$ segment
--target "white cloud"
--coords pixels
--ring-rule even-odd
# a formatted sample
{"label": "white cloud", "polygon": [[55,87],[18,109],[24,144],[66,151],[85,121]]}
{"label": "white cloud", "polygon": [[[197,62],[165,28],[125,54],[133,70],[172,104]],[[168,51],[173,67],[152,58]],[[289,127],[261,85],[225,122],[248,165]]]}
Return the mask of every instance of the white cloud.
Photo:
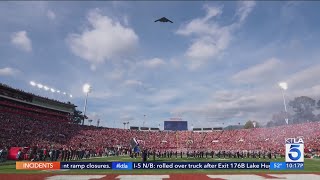
{"label": "white cloud", "polygon": [[143,65],[148,68],[155,68],[165,65],[166,63],[165,61],[159,58],[154,58],[149,60],[143,61]]}
{"label": "white cloud", "polygon": [[[249,119],[258,121],[264,124],[271,119],[273,114],[284,110],[281,90],[278,86],[275,78],[274,84],[270,84],[266,86],[262,83],[256,83],[257,88],[251,90],[238,88],[234,89],[227,89],[214,92],[211,96],[209,95],[207,99],[196,102],[197,106],[194,105],[195,103],[179,105],[172,111],[176,113],[187,113],[188,115],[194,115],[197,117],[206,116],[210,116],[212,120],[227,122],[237,117],[241,123]],[[285,93],[287,103],[296,97],[301,96],[308,96],[317,100],[320,99],[319,91],[320,89],[320,81],[318,77],[320,76],[320,65],[316,65],[294,73],[289,73],[285,76],[282,77],[287,80],[289,88]],[[260,81],[259,78],[267,78],[274,74],[273,69],[277,69],[279,66],[283,66],[282,62],[275,58],[273,58],[265,62],[251,67],[238,73],[233,77],[235,81],[243,82],[247,82],[246,79],[250,79],[252,77],[260,77],[251,81],[253,82]],[[293,111],[289,106],[289,112]]]}
{"label": "white cloud", "polygon": [[107,79],[114,80],[118,80],[122,79],[125,73],[125,71],[120,69],[114,69],[113,71],[106,74],[105,76]]}
{"label": "white cloud", "polygon": [[32,50],[32,45],[31,41],[28,36],[26,31],[18,31],[20,32],[16,32],[12,34],[11,39],[11,43],[17,47],[18,48],[26,52],[31,52]]}
{"label": "white cloud", "polygon": [[87,116],[89,117],[87,118],[94,120],[91,124],[92,124],[92,125],[97,123],[97,121],[99,118],[99,114],[96,112],[88,112]]}
{"label": "white cloud", "polygon": [[270,119],[273,112],[277,112],[279,107],[281,108],[282,102],[282,97],[280,92],[275,89],[267,91],[263,91],[252,94],[249,92],[242,90],[232,91],[234,90],[226,90],[215,93],[213,97],[201,103],[197,103],[197,106],[192,105],[187,105],[178,107],[173,110],[177,113],[182,113],[193,114],[199,117],[204,116],[210,116],[213,120],[226,122],[234,118],[240,118],[240,121],[245,121],[251,118],[265,122]]}
{"label": "white cloud", "polygon": [[282,63],[280,60],[273,58],[270,59],[264,62],[250,67],[239,72],[232,76],[232,80],[237,83],[259,83],[264,82],[270,80],[272,80],[274,75],[278,75],[279,70],[280,71],[283,64]]}
{"label": "white cloud", "polygon": [[17,69],[9,68],[11,67],[6,67],[1,69],[0,70],[0,76],[12,76],[16,75],[19,71]]}
{"label": "white cloud", "polygon": [[232,38],[232,31],[234,31],[236,26],[235,25],[244,20],[252,9],[255,3],[246,3],[241,3],[237,12],[238,15],[241,16],[239,22],[236,22],[230,25],[222,26],[217,23],[217,18],[222,12],[222,7],[215,7],[205,6],[206,11],[206,15],[204,17],[195,19],[185,25],[181,26],[175,33],[186,36],[191,36],[193,40],[191,44],[187,50],[185,54],[191,61],[190,68],[195,69],[201,66],[206,63],[209,59],[213,60],[219,57],[219,56],[229,45]]}
{"label": "white cloud", "polygon": [[129,26],[129,23],[128,16],[124,15],[126,16],[123,16],[123,21],[126,26]]}
{"label": "white cloud", "polygon": [[177,68],[181,67],[181,60],[175,58],[171,58],[173,59],[170,59],[169,63],[171,67]]}
{"label": "white cloud", "polygon": [[144,84],[140,81],[136,80],[126,80],[124,83],[124,85],[129,86],[141,86]]}
{"label": "white cloud", "polygon": [[56,14],[51,10],[48,10],[47,12],[47,16],[50,20],[54,20],[56,18]]}
{"label": "white cloud", "polygon": [[157,91],[151,95],[147,97],[146,96],[146,101],[155,104],[161,104],[166,103],[177,98],[180,94],[181,96],[181,91],[174,89],[162,89]]}
{"label": "white cloud", "polygon": [[256,3],[255,1],[240,1],[239,4],[239,8],[237,10],[236,14],[239,18],[239,22],[241,23],[246,19],[249,14],[253,9]]}
{"label": "white cloud", "polygon": [[311,86],[320,84],[320,79],[317,77],[320,77],[320,64],[312,66],[288,76],[286,81],[287,81],[289,88],[289,89],[294,88],[309,87]]}
{"label": "white cloud", "polygon": [[93,64],[90,66],[90,70],[95,71],[96,71],[96,67],[97,68],[95,64]]}
{"label": "white cloud", "polygon": [[[122,121],[131,121],[135,119],[132,115],[126,114],[124,114],[120,116],[120,118]],[[130,126],[130,122],[129,123]]]}
{"label": "white cloud", "polygon": [[100,92],[95,92],[91,94],[90,95],[91,98],[103,99],[107,99],[113,97],[120,96],[120,94],[116,92],[106,91],[103,92],[99,91]]}
{"label": "white cloud", "polygon": [[[230,33],[228,28],[224,28],[219,26],[216,22],[211,22],[212,19],[222,13],[222,9],[217,7],[206,7],[207,13],[205,17],[195,19],[186,25],[178,29],[177,34],[186,36],[190,36],[195,35],[196,37],[193,42],[188,49],[185,55],[189,58],[194,61],[201,61],[216,57],[221,50],[225,49],[228,44],[230,40]],[[195,64],[203,64],[198,62]]]}
{"label": "white cloud", "polygon": [[76,55],[90,62],[95,64],[104,62],[113,58],[126,54],[135,48],[138,42],[138,37],[133,29],[124,26],[119,22],[112,20],[110,17],[102,15],[99,9],[95,9],[90,12],[87,17],[90,26],[85,29],[82,33],[78,34],[70,34],[67,38],[67,42],[70,47],[72,52]]}
{"label": "white cloud", "polygon": [[207,14],[202,18],[197,18],[185,25],[180,27],[176,32],[178,34],[187,36],[190,35],[201,35],[205,34],[210,35],[210,34],[214,34],[216,33],[214,32],[220,28],[218,24],[214,23],[211,23],[208,21],[222,13],[222,8],[220,7],[211,7],[205,6],[206,12]]}

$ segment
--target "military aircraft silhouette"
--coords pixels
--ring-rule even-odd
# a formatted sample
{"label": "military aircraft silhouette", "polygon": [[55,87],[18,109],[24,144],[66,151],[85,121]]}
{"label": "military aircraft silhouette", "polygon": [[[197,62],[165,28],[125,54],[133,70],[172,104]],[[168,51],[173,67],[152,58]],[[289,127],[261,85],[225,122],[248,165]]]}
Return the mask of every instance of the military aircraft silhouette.
{"label": "military aircraft silhouette", "polygon": [[165,17],[163,17],[159,19],[153,22],[169,22],[173,23],[173,22]]}

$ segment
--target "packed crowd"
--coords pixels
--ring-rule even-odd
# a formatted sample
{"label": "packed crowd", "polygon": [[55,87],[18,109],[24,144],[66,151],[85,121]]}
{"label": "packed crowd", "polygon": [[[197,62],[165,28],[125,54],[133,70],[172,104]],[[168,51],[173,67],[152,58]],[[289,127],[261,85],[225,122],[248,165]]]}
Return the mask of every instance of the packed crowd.
{"label": "packed crowd", "polygon": [[7,109],[11,110],[12,111],[22,110],[27,112],[30,113],[40,114],[43,116],[56,116],[60,118],[60,119],[64,119],[67,120],[69,115],[68,113],[59,111],[57,110],[52,110],[42,107],[35,107],[35,106],[30,104],[16,103],[13,101],[6,100],[2,98],[0,98],[0,105],[4,107],[8,107]]}
{"label": "packed crowd", "polygon": [[[175,132],[171,131],[145,131],[118,129],[105,128],[90,126],[83,126],[62,121],[58,116],[46,115],[39,115],[36,113],[25,110],[18,110],[13,107],[6,107],[0,104],[0,149],[8,149],[11,147],[29,147],[47,152],[58,153],[58,156],[64,154],[63,158],[68,159],[68,158],[75,159],[80,156],[83,157],[101,155],[111,150],[121,153],[127,153],[130,149],[130,140],[135,137],[141,146],[148,148],[151,152],[156,151],[163,154],[165,152],[181,152],[185,153],[190,152],[213,152],[218,153],[227,152],[231,153],[248,151],[253,152],[263,152],[272,151],[283,155],[284,147],[284,139],[290,137],[303,137],[306,152],[318,152],[320,149],[320,122],[314,122],[276,127],[218,131],[206,132],[180,131]],[[29,159],[46,157],[45,153],[39,154],[38,151],[32,155],[34,156],[24,157]]]}

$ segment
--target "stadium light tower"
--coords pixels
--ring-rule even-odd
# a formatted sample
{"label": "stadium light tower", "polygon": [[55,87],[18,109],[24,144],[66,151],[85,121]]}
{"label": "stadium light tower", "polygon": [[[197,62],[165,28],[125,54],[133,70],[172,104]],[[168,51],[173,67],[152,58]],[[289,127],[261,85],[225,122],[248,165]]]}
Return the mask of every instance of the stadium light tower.
{"label": "stadium light tower", "polygon": [[288,125],[288,123],[287,112],[288,114],[287,110],[285,98],[285,93],[284,93],[286,89],[287,91],[288,87],[288,86],[286,82],[281,82],[280,81],[279,86],[282,90],[282,93],[284,105],[286,115],[285,120]]}
{"label": "stadium light tower", "polygon": [[85,103],[84,108],[84,113],[83,118],[82,125],[84,125],[86,110],[87,106],[87,102],[88,94],[91,92],[92,88],[89,84],[88,84],[87,83],[83,85],[83,92],[86,93]]}
{"label": "stadium light tower", "polygon": [[98,119],[97,123],[97,127],[99,127],[100,121],[100,119]]}

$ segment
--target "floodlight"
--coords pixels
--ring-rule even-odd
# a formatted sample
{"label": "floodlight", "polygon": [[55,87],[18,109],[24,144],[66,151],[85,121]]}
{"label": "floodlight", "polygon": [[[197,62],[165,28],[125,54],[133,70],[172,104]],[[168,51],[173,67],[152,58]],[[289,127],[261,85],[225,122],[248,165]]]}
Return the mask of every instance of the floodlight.
{"label": "floodlight", "polygon": [[50,88],[46,86],[43,87],[47,92]]}
{"label": "floodlight", "polygon": [[91,91],[92,87],[88,84],[87,83],[83,85],[83,92],[85,93],[89,93]]}
{"label": "floodlight", "polygon": [[63,92],[64,95],[66,95],[66,92]]}
{"label": "floodlight", "polygon": [[51,92],[53,92],[54,94],[55,90],[56,89],[51,88],[51,90],[50,88]]}
{"label": "floodlight", "polygon": [[60,93],[60,90],[58,90],[55,92]]}
{"label": "floodlight", "polygon": [[41,84],[37,84],[37,87],[41,89],[42,87],[43,89],[43,85]]}
{"label": "floodlight", "polygon": [[285,82],[280,82],[279,85],[283,90],[286,90],[288,87],[287,83]]}
{"label": "floodlight", "polygon": [[30,81],[30,85],[32,86],[36,86],[37,85],[34,81]]}
{"label": "floodlight", "polygon": [[72,98],[73,97],[70,93],[70,98]]}

